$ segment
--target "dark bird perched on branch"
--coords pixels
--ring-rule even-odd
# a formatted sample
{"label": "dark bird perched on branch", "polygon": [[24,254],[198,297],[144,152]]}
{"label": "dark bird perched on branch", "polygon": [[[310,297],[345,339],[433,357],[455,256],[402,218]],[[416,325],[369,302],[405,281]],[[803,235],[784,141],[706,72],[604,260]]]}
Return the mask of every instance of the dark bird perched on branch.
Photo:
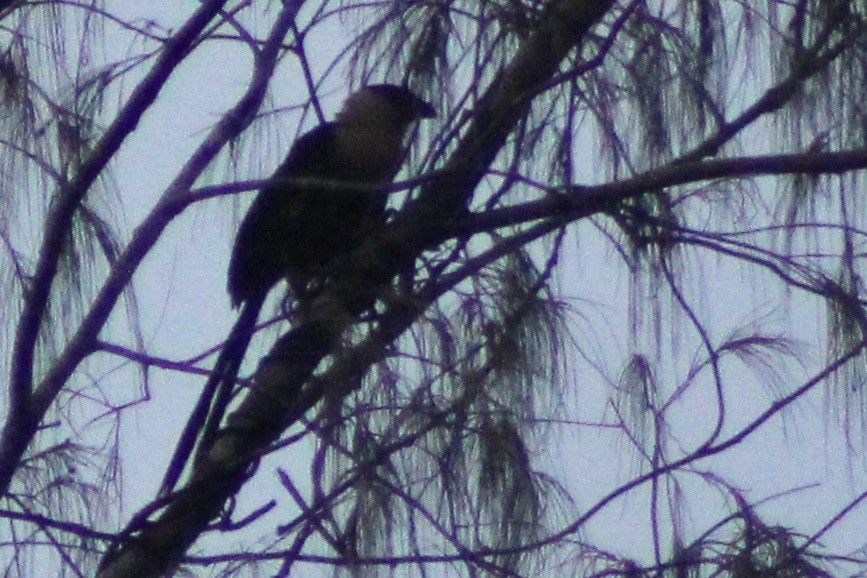
{"label": "dark bird perched on branch", "polygon": [[[339,257],[358,245],[368,228],[380,225],[384,217],[387,194],[383,191],[370,190],[375,186],[390,183],[398,171],[405,155],[404,142],[407,130],[416,119],[434,117],[434,109],[407,89],[392,85],[372,85],[350,96],[334,122],[323,124],[298,140],[287,158],[274,174],[275,183],[263,189],[249,210],[239,229],[229,269],[228,288],[234,305],[257,299],[283,278],[287,279],[294,294],[301,299],[306,296],[311,282]],[[300,178],[328,180],[321,185],[280,183],[279,179]]]}
{"label": "dark bird perched on branch", "polygon": [[228,338],[179,441],[162,486],[163,495],[173,490],[199,438],[196,456],[202,456],[212,442],[226,409],[261,307],[272,287],[285,278],[294,296],[303,303],[321,289],[330,271],[372,232],[384,224],[387,193],[383,188],[395,177],[405,157],[405,142],[408,130],[415,121],[436,116],[433,107],[406,88],[388,84],[366,86],[349,97],[334,122],[325,123],[299,138],[273,176],[273,182],[261,190],[242,222],[236,238],[228,273],[228,291],[234,307],[241,307],[241,313]]}

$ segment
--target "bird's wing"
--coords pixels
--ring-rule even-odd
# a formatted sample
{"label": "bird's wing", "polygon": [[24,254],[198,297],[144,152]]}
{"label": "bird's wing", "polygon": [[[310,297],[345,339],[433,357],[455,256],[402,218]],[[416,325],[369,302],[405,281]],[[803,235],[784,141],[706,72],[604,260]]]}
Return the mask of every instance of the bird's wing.
{"label": "bird's wing", "polygon": [[298,138],[293,145],[288,155],[275,172],[274,177],[278,178],[282,177],[325,176],[334,174],[336,161],[334,153],[335,148],[336,130],[335,123],[324,123]]}
{"label": "bird's wing", "polygon": [[295,186],[284,181],[291,178],[316,177],[334,172],[335,159],[333,154],[335,133],[332,123],[326,123],[301,136],[295,143],[286,158],[273,174],[273,182],[262,189],[248,211],[240,226],[230,263],[228,278],[228,289],[233,302],[237,306],[242,302],[267,290],[286,275],[283,255],[285,246],[292,243],[297,235],[298,222],[307,208],[303,193],[308,188]]}

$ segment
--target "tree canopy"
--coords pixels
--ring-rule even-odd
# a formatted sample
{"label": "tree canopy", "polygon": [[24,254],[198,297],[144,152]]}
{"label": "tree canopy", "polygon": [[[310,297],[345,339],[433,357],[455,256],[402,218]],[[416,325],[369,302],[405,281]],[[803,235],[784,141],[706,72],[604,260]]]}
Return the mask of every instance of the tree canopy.
{"label": "tree canopy", "polygon": [[[157,2],[0,0],[0,276],[4,391],[0,448],[0,556],[5,574],[119,577],[179,575],[516,576],[859,576],[867,573],[867,475],[865,457],[867,362],[867,211],[861,194],[867,159],[867,3],[853,0],[481,0],[325,0]],[[235,320],[226,291],[226,268],[239,218],[300,134],[333,117],[347,93],[376,82],[406,85],[437,108],[437,119],[418,127],[402,171],[389,190],[388,222],[341,260],[312,310],[301,312],[286,291],[268,300],[215,443],[186,465],[176,490],[158,493],[178,438]]]}

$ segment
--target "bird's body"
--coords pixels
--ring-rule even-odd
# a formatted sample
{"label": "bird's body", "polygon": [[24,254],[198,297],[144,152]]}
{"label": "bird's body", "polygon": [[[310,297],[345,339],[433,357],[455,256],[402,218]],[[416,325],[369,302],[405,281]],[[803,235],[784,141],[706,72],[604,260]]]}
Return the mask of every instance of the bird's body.
{"label": "bird's body", "polygon": [[[387,194],[385,188],[397,174],[405,155],[404,141],[410,126],[417,120],[435,116],[434,109],[406,88],[393,85],[374,85],[363,88],[349,97],[335,121],[323,124],[298,139],[274,175],[273,182],[261,190],[239,227],[228,271],[228,291],[234,306],[241,307],[241,313],[226,342],[179,442],[163,483],[162,494],[173,491],[198,440],[197,457],[208,450],[229,404],[239,369],[254,329],[260,308],[273,286],[286,278],[296,299],[303,301],[324,284],[335,265],[361,243],[368,234],[384,225]],[[370,299],[361,298],[362,307],[369,307]]]}
{"label": "bird's body", "polygon": [[329,269],[337,258],[349,252],[361,242],[366,234],[383,224],[387,197],[383,187],[391,182],[399,169],[404,156],[404,138],[411,123],[420,118],[433,116],[433,108],[406,89],[390,85],[376,85],[365,89],[351,97],[335,121],[323,124],[298,139],[286,159],[276,171],[273,183],[262,189],[239,227],[228,275],[228,291],[235,307],[266,292],[285,277],[297,298],[304,298],[311,282]]}

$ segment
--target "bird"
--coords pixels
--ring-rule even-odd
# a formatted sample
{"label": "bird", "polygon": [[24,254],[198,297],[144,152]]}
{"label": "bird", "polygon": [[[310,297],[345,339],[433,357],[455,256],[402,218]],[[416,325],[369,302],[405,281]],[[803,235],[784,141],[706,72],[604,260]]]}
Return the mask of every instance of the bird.
{"label": "bird", "polygon": [[[234,306],[256,301],[282,279],[286,279],[295,298],[304,299],[313,288],[311,284],[341,256],[357,246],[367,232],[384,222],[387,194],[380,186],[389,184],[399,170],[405,155],[404,143],[408,129],[417,120],[435,116],[433,107],[404,87],[388,84],[379,84],[366,87],[350,96],[334,122],[325,123],[298,139],[287,158],[278,168],[271,184],[262,189],[240,225],[230,263],[228,275],[228,291]],[[288,182],[291,178],[322,179],[322,184]]]}
{"label": "bird", "polygon": [[262,305],[274,286],[286,279],[292,296],[303,305],[327,284],[329,274],[370,234],[386,224],[387,187],[399,171],[406,155],[406,140],[411,127],[419,120],[437,116],[434,107],[406,87],[393,84],[371,84],[363,87],[349,96],[333,121],[323,123],[297,139],[269,182],[259,192],[239,226],[228,267],[227,288],[231,302],[240,312],[181,436],[167,470],[160,493],[164,495],[172,492],[192,455],[201,456],[212,442],[230,401],[240,366],[253,333]]}

